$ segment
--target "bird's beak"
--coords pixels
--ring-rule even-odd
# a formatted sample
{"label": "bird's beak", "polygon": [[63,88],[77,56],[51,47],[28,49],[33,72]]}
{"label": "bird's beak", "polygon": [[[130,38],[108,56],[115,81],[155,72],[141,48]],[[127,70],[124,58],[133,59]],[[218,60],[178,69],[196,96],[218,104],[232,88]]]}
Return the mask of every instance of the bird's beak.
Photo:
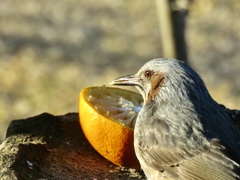
{"label": "bird's beak", "polygon": [[140,78],[135,77],[135,75],[125,75],[127,76],[120,77],[112,81],[110,84],[115,85],[129,86],[133,86],[140,85]]}

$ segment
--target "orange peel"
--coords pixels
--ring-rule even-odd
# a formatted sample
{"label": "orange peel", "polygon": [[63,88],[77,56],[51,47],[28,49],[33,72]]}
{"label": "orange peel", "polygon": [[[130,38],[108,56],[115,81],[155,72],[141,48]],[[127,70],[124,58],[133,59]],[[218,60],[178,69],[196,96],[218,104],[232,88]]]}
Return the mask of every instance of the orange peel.
{"label": "orange peel", "polygon": [[104,157],[115,164],[121,166],[138,169],[140,168],[139,162],[135,154],[134,147],[134,132],[133,130],[135,121],[139,111],[140,111],[143,100],[141,95],[137,93],[130,91],[117,88],[104,87],[91,87],[83,89],[80,94],[79,99],[79,110],[80,124],[84,134],[90,143],[94,148],[97,151]]}

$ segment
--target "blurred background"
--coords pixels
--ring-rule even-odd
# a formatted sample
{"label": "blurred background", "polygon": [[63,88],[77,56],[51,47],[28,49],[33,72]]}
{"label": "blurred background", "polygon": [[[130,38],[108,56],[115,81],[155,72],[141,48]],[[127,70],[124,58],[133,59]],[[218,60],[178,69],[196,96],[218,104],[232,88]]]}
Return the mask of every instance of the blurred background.
{"label": "blurred background", "polygon": [[[163,57],[157,9],[155,1],[144,1],[140,0],[130,1],[117,0],[113,1],[107,0],[98,1],[94,0],[40,0],[27,0],[23,1],[13,0],[0,0],[0,143],[5,137],[6,130],[11,120],[25,118],[47,112],[57,115],[78,111],[78,95],[82,88],[89,86],[98,86],[107,85],[113,79],[122,75],[134,73],[147,61],[154,58]],[[189,10],[186,27],[186,39],[189,63],[202,77],[214,99],[230,108],[240,109],[240,32],[240,5],[239,0],[194,0],[188,5]]]}

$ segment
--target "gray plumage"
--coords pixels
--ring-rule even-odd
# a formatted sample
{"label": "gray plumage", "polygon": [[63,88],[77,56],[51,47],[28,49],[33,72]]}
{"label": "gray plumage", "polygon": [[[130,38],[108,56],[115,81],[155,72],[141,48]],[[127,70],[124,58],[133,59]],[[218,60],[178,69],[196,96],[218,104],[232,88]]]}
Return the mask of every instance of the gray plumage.
{"label": "gray plumage", "polygon": [[134,145],[136,154],[140,162],[142,168],[148,179],[200,179],[213,180],[217,179],[222,180],[240,179],[240,131],[231,119],[231,117],[225,107],[220,105],[211,98],[202,80],[197,73],[188,66],[182,62],[174,59],[156,59],[148,62],[135,74],[121,77],[113,81],[112,84],[119,85],[132,85],[136,87],[142,95],[144,100],[144,104],[137,118],[134,131]]}

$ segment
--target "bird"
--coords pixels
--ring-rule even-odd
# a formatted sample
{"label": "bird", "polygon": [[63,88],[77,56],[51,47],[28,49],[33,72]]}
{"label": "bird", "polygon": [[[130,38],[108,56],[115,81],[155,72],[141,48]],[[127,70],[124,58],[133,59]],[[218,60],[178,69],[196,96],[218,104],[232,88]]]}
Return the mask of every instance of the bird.
{"label": "bird", "polygon": [[148,180],[168,179],[189,180],[187,179],[200,180],[229,180],[240,179],[240,128],[234,123],[235,117],[239,118],[239,111],[227,109],[226,107],[217,103],[210,95],[201,77],[189,66],[184,62],[171,58],[158,58],[149,61],[142,66],[136,74],[122,76],[114,80],[109,84],[124,86],[135,86],[143,98],[143,105],[137,117],[134,128],[134,147],[136,155]]}
{"label": "bird", "polygon": [[222,106],[225,111],[226,111],[230,118],[238,127],[240,130],[240,110],[234,109],[230,109],[225,107],[224,105],[220,104],[220,106]]}

